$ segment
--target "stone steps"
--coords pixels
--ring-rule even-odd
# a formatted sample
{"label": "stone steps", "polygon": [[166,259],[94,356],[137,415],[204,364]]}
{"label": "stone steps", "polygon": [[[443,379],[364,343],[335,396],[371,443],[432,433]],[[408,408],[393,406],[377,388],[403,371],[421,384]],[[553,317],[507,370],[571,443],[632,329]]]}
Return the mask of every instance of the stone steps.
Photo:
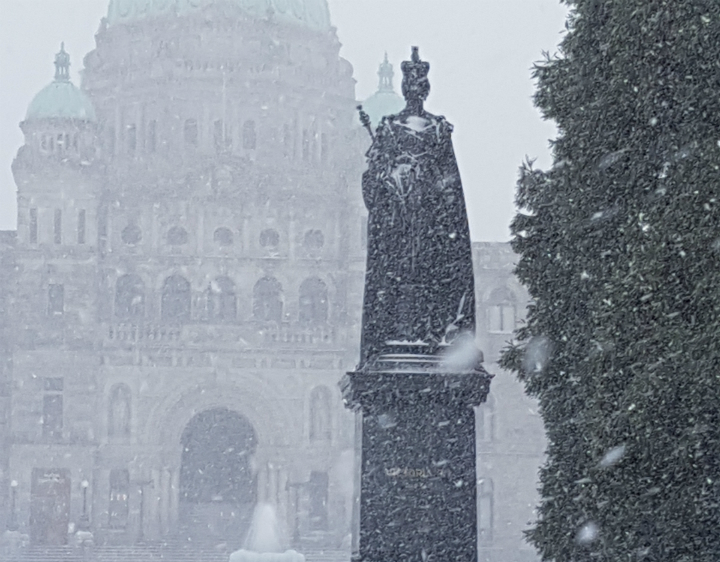
{"label": "stone steps", "polygon": [[[97,546],[85,549],[70,546],[62,547],[31,547],[19,550],[16,556],[2,562],[227,562],[229,557],[229,551],[223,549],[184,545],[170,544],[150,544],[144,545],[124,546],[120,545],[108,546]],[[343,550],[331,549],[314,549],[305,552],[306,562],[350,562],[350,554]]]}

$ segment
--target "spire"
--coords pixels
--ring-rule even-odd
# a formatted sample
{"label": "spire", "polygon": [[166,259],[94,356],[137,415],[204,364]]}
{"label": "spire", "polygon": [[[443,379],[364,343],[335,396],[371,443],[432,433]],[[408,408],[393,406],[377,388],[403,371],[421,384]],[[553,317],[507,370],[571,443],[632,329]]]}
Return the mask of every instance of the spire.
{"label": "spire", "polygon": [[62,42],[60,51],[55,56],[54,64],[56,69],[55,74],[55,81],[69,81],[69,74],[70,58],[68,53],[64,49],[64,42]]}
{"label": "spire", "polygon": [[392,82],[394,74],[393,65],[388,60],[387,52],[385,52],[384,61],[380,64],[378,72],[379,82],[378,91],[383,92],[394,91]]}

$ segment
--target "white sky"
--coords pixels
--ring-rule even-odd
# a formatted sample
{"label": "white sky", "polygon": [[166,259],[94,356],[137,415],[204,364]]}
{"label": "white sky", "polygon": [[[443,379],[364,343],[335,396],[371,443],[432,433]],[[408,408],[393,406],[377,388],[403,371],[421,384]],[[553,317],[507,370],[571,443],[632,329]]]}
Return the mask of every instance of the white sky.
{"label": "white sky", "polygon": [[[343,47],[340,53],[354,65],[358,100],[370,96],[377,87],[377,68],[386,50],[396,70],[395,85],[399,92],[400,61],[409,58],[411,44],[420,46],[420,57],[430,62],[431,93],[426,105],[428,111],[446,116],[455,126],[454,142],[468,205],[473,240],[500,241],[508,240],[517,169],[526,155],[535,158],[541,167],[550,165],[548,139],[554,136],[554,125],[542,121],[530,98],[535,88],[530,77],[532,63],[540,59],[543,51],[555,52],[563,30],[566,10],[557,0],[328,0],[332,19]],[[94,47],[94,35],[110,0],[0,0],[0,177],[0,230],[16,228],[15,186],[9,166],[23,140],[19,125],[33,96],[54,77],[53,59],[62,40],[71,56],[71,77],[77,85],[84,55]]]}

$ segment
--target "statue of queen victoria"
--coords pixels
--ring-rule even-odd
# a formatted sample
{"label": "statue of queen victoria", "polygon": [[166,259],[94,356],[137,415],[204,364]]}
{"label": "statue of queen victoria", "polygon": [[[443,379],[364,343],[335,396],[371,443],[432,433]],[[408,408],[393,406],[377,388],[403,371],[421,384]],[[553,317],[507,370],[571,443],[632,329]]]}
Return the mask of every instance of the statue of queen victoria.
{"label": "statue of queen victoria", "polygon": [[[367,258],[363,315],[360,370],[365,368],[381,355],[404,353],[436,355],[462,333],[474,333],[475,315],[474,285],[469,230],[463,191],[451,138],[453,127],[443,117],[430,114],[422,107],[430,89],[428,78],[429,63],[420,60],[417,47],[413,47],[411,60],[402,63],[402,92],[406,101],[406,108],[398,114],[384,117],[378,126],[367,154],[368,166],[362,177],[363,198],[369,212]],[[367,116],[361,112],[361,117],[368,128]]]}

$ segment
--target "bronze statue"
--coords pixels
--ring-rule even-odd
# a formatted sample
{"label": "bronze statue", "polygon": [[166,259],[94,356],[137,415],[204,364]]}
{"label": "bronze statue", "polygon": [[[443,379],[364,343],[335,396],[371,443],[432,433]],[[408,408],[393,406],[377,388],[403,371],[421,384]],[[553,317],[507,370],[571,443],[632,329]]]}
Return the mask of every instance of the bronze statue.
{"label": "bronze statue", "polygon": [[429,63],[420,60],[417,47],[413,47],[411,61],[402,62],[402,92],[406,101],[406,108],[398,114],[384,117],[378,126],[368,153],[368,168],[362,178],[363,197],[368,210],[368,253],[365,285],[360,368],[364,368],[381,355],[403,353],[435,355],[465,332],[474,332],[475,316],[474,285],[469,230],[462,186],[451,140],[452,126],[443,117],[430,114],[422,108],[430,88],[428,79]]}

